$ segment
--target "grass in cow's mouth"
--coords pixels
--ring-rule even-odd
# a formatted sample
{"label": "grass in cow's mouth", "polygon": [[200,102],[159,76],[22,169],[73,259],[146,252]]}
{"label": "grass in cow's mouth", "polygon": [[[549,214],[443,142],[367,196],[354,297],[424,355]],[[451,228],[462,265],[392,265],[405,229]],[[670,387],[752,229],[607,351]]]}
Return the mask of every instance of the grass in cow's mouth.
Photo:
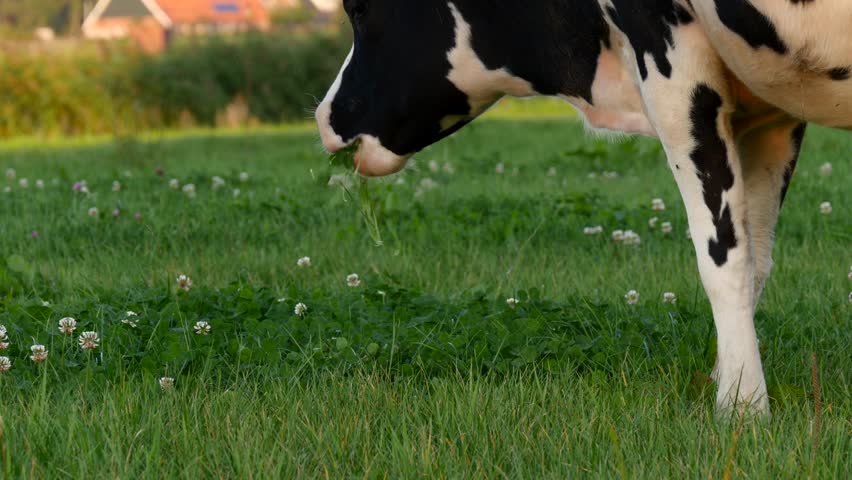
{"label": "grass in cow's mouth", "polygon": [[[358,189],[359,211],[363,217],[369,234],[375,245],[380,247],[384,245],[379,227],[373,199],[370,192],[369,180],[363,177],[359,179]],[[360,145],[360,140],[357,140],[349,146],[329,156],[329,162],[332,168],[337,167],[341,167],[351,170],[354,165],[354,156]],[[354,199],[355,195],[347,189],[345,185],[341,185],[348,197]]]}
{"label": "grass in cow's mouth", "polygon": [[350,145],[334,153],[329,156],[329,162],[332,167],[342,167],[348,169],[353,168],[354,162],[354,156],[360,145],[360,140],[357,140]]}

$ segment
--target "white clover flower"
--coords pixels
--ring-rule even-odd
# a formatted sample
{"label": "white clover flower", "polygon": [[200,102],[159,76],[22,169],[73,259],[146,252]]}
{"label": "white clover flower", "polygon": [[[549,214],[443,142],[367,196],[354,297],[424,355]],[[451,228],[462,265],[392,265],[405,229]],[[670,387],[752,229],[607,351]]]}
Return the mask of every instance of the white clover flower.
{"label": "white clover flower", "polygon": [[0,350],[4,350],[8,348],[10,344],[7,334],[7,330],[5,326],[4,325],[0,325]]}
{"label": "white clover flower", "polygon": [[649,219],[648,224],[649,228],[653,230],[654,229],[656,228],[657,224],[659,221],[658,217],[653,217]]}
{"label": "white clover flower", "polygon": [[133,175],[131,171],[129,170],[124,170],[122,173],[122,175],[126,178],[131,178]]}
{"label": "white clover flower", "polygon": [[663,303],[671,304],[675,304],[677,300],[676,295],[675,293],[671,292],[666,292],[664,293],[663,294]]}
{"label": "white clover flower", "polygon": [[161,377],[159,380],[159,385],[163,391],[167,391],[171,390],[174,386],[175,382],[175,379],[171,377]]}
{"label": "white clover flower", "polygon": [[852,303],[852,292],[850,292],[848,296],[848,302],[851,303]]}
{"label": "white clover flower", "polygon": [[8,168],[5,173],[7,180],[12,181],[16,180],[16,170],[13,168]]}
{"label": "white clover flower", "polygon": [[99,211],[97,207],[90,207],[88,211],[88,216],[95,218],[99,217]]}
{"label": "white clover flower", "polygon": [[639,235],[635,232],[631,230],[624,231],[623,241],[624,245],[637,246],[641,244],[641,239]]}
{"label": "white clover flower", "polygon": [[550,177],[556,177],[557,175],[557,171],[556,167],[550,167],[547,173],[547,176]]}
{"label": "white clover flower", "polygon": [[136,328],[138,322],[137,318],[138,316],[135,312],[131,311],[127,311],[125,314],[125,318],[121,320],[122,323],[131,327],[132,328]]}
{"label": "white clover flower", "polygon": [[178,289],[185,291],[189,291],[192,285],[192,281],[191,278],[184,274],[179,274],[176,278],[178,285]]}
{"label": "white clover flower", "polygon": [[45,361],[49,352],[47,351],[45,345],[36,344],[31,346],[31,353],[30,358],[33,362],[37,363],[41,363]]}
{"label": "white clover flower", "polygon": [[29,186],[29,182],[27,178],[22,178],[17,182],[19,183],[19,187],[23,189],[27,189]]}
{"label": "white clover flower", "polygon": [[669,222],[663,222],[661,225],[661,232],[666,235],[668,235],[672,233],[673,229],[672,224]]}
{"label": "white clover flower", "polygon": [[611,236],[612,240],[616,242],[620,242],[624,241],[624,233],[626,233],[622,230],[616,230],[612,232]]}
{"label": "white clover flower", "polygon": [[59,327],[58,327],[60,332],[66,335],[72,335],[77,327],[77,323],[75,319],[70,317],[64,317],[58,321]]}
{"label": "white clover flower", "polygon": [[9,371],[12,367],[12,363],[9,357],[1,356],[0,357],[0,373],[4,373]]}
{"label": "white clover flower", "polygon": [[41,179],[37,179],[35,182],[35,187],[38,189],[44,189],[45,185],[44,181]]}
{"label": "white clover flower", "polygon": [[197,321],[194,326],[195,333],[198,335],[208,335],[211,333],[212,327],[208,322],[204,321]]}
{"label": "white clover flower", "polygon": [[498,163],[495,167],[495,173],[498,174],[503,174],[505,171],[505,165],[502,163]]}
{"label": "white clover flower", "polygon": [[120,192],[122,190],[122,186],[120,182],[118,180],[114,180],[112,184],[112,191],[118,193],[116,192]]}
{"label": "white clover flower", "polygon": [[7,186],[6,185],[3,189],[3,193],[7,193],[5,194],[11,193],[12,190],[11,187]]}
{"label": "white clover flower", "polygon": [[169,180],[168,184],[169,188],[176,190],[180,189],[180,183],[178,179],[177,178],[173,178]]}
{"label": "white clover flower", "polygon": [[589,179],[593,179],[597,178],[598,174],[595,172],[591,172],[587,174],[587,178]]}
{"label": "white clover flower", "polygon": [[606,179],[615,179],[619,177],[619,173],[615,171],[606,171],[602,173],[602,177]]}
{"label": "white clover flower", "polygon": [[91,331],[85,331],[78,337],[78,341],[80,346],[83,350],[93,350],[97,348],[100,340],[98,336],[97,332]]}
{"label": "white clover flower", "polygon": [[438,187],[438,183],[433,180],[432,179],[427,177],[427,178],[422,179],[420,183],[420,187],[427,191],[430,190],[434,189]]}
{"label": "white clover flower", "polygon": [[183,186],[182,190],[185,195],[190,198],[195,198],[196,196],[196,188],[194,184],[190,183]]}
{"label": "white clover flower", "polygon": [[232,191],[232,194],[235,199],[236,198],[240,196],[241,192],[242,191],[238,188],[237,188]]}
{"label": "white clover flower", "polygon": [[239,175],[239,180],[241,183],[245,183],[248,182],[249,178],[249,174],[246,172],[241,172]]}
{"label": "white clover flower", "polygon": [[361,281],[359,275],[355,273],[351,274],[346,277],[346,282],[349,287],[357,287],[360,285]]}
{"label": "white clover flower", "polygon": [[299,258],[297,261],[297,266],[301,268],[311,267],[311,258],[306,256],[303,257]]}
{"label": "white clover flower", "polygon": [[302,317],[306,314],[308,308],[305,304],[300,302],[295,305],[294,311],[295,315]]}
{"label": "white clover flower", "polygon": [[850,271],[848,273],[848,279],[851,280],[852,280],[852,266],[850,266]]}
{"label": "white clover flower", "polygon": [[820,169],[820,175],[826,177],[832,174],[833,170],[833,167],[831,163],[827,162],[821,166]]}
{"label": "white clover flower", "polygon": [[72,187],[72,190],[77,193],[81,193],[88,194],[90,193],[87,184],[86,180],[82,180],[75,182]]}
{"label": "white clover flower", "polygon": [[434,160],[430,160],[428,164],[429,169],[432,173],[436,173],[440,171],[440,166],[438,162]]}
{"label": "white clover flower", "polygon": [[583,231],[584,235],[591,236],[600,235],[603,231],[603,227],[599,225],[598,226],[590,227],[585,227]]}
{"label": "white clover flower", "polygon": [[452,163],[447,162],[442,166],[442,170],[446,173],[451,175],[455,173],[455,169]]}
{"label": "white clover flower", "polygon": [[506,299],[506,303],[509,308],[513,309],[517,308],[516,307],[520,302],[520,300],[516,298],[512,297]]}
{"label": "white clover flower", "polygon": [[821,203],[820,208],[820,212],[824,215],[828,215],[832,213],[833,209],[831,203],[826,201],[826,202]]}
{"label": "white clover flower", "polygon": [[214,176],[213,178],[212,176],[212,188],[214,191],[220,189],[220,188],[225,186],[226,183],[225,180],[218,176]]}
{"label": "white clover flower", "polygon": [[629,290],[624,296],[625,299],[628,305],[636,305],[638,302],[640,297],[639,293],[635,290]]}
{"label": "white clover flower", "polygon": [[652,210],[655,211],[664,211],[667,209],[663,200],[659,198],[655,198],[653,199],[652,200]]}

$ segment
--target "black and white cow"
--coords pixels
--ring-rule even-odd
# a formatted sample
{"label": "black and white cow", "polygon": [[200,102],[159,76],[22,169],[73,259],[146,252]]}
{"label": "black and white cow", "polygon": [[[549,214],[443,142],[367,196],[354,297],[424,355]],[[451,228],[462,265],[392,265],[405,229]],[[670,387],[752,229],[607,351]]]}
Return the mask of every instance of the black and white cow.
{"label": "black and white cow", "polygon": [[722,412],[747,409],[768,414],[767,392],[752,315],[772,266],[771,252],[777,218],[799,155],[807,121],[852,130],[852,0],[344,0],[354,31],[354,46],[339,75],[316,112],[323,145],[333,153],[359,140],[354,162],[361,175],[380,176],[400,171],[412,154],[462,128],[503,96],[559,95],[577,108],[591,127],[656,136],[661,140],[685,203],[704,287],[711,302],[718,336],[718,355],[714,376],[718,384],[717,408]]}

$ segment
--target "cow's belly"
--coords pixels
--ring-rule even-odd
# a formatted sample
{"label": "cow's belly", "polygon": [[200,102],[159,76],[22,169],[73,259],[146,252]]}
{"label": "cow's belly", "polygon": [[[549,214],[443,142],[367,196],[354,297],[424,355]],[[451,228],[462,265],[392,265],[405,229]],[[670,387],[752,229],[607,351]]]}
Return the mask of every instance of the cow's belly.
{"label": "cow's belly", "polygon": [[794,2],[775,0],[751,0],[751,5],[742,0],[692,0],[692,5],[709,38],[730,70],[754,93],[767,102],[799,118],[832,127],[852,128],[852,0],[820,0],[813,2]]}

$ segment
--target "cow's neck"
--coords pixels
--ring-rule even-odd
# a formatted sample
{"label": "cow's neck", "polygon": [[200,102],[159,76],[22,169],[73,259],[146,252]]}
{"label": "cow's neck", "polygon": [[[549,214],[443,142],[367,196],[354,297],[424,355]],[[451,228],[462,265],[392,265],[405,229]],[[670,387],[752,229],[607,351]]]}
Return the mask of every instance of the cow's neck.
{"label": "cow's neck", "polygon": [[492,2],[485,9],[479,0],[459,0],[449,3],[455,22],[456,45],[448,54],[452,68],[448,78],[471,98],[472,109],[494,101],[502,95],[525,96],[540,94],[582,98],[591,102],[593,82],[600,53],[609,43],[609,29],[597,0],[561,0],[545,2]]}

